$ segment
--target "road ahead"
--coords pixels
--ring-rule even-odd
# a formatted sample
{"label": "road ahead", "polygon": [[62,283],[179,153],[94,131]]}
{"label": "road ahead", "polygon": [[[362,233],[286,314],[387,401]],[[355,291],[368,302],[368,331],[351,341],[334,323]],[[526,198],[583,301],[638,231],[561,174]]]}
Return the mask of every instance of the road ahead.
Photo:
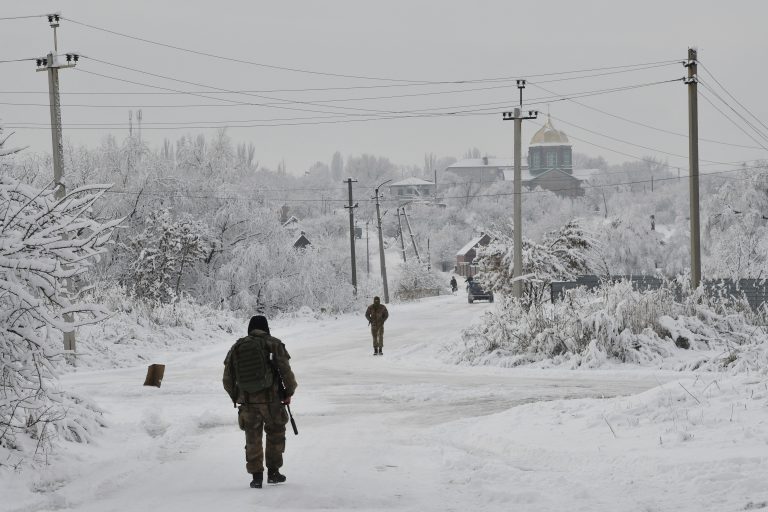
{"label": "road ahead", "polygon": [[490,305],[468,305],[463,295],[427,299],[414,304],[392,305],[385,333],[384,357],[373,357],[369,331],[362,315],[349,315],[333,320],[298,320],[289,325],[273,325],[273,334],[283,339],[291,354],[299,385],[292,407],[301,433],[296,438],[289,430],[284,472],[289,477],[286,485],[250,490],[244,466],[243,435],[236,427],[236,413],[221,386],[222,361],[234,336],[193,354],[175,355],[168,360],[162,389],[141,387],[146,367],[75,373],[64,377],[63,386],[93,399],[106,413],[110,426],[94,445],[67,448],[67,463],[55,466],[43,476],[35,502],[17,510],[140,511],[189,512],[223,510],[472,510],[477,503],[475,492],[466,482],[474,464],[498,464],[501,475],[512,462],[493,453],[478,453],[445,440],[443,434],[454,420],[483,417],[524,403],[560,398],[595,397],[634,393],[657,384],[646,378],[596,372],[531,371],[482,367],[463,367],[441,364],[436,351],[442,341],[454,339]]}

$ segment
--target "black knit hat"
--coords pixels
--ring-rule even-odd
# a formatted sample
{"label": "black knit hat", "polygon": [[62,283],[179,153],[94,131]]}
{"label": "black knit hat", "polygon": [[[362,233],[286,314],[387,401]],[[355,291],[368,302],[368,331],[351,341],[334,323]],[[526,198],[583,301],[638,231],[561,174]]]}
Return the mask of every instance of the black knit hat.
{"label": "black knit hat", "polygon": [[248,333],[255,329],[261,330],[269,334],[270,332],[268,322],[266,317],[261,315],[257,315],[252,317],[249,322],[248,329]]}

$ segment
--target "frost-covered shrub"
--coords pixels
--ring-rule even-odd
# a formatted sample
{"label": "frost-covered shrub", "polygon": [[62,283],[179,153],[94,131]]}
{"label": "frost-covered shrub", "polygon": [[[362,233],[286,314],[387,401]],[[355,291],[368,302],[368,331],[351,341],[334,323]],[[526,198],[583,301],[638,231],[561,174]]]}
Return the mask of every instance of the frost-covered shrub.
{"label": "frost-covered shrub", "polygon": [[705,366],[710,368],[732,366],[740,359],[739,352],[753,354],[755,343],[763,346],[763,354],[768,350],[768,340],[764,329],[751,325],[738,302],[731,299],[704,299],[702,290],[679,299],[680,289],[674,282],[668,282],[658,290],[642,292],[634,290],[630,282],[618,282],[590,291],[578,289],[568,291],[564,300],[552,303],[535,304],[528,308],[513,300],[503,299],[493,311],[487,312],[482,322],[464,331],[462,344],[455,350],[454,359],[475,364],[496,364],[510,366],[543,361],[574,366],[599,366],[609,361],[648,365],[657,365],[680,349],[705,350],[722,347],[729,355],[725,357],[703,357],[689,367],[694,368]]}
{"label": "frost-covered shrub", "polygon": [[436,290],[445,289],[447,284],[442,276],[433,270],[427,269],[427,265],[412,260],[408,260],[401,265],[399,274],[395,289],[395,293],[401,297],[407,297],[423,290]]}
{"label": "frost-covered shrub", "polygon": [[[592,235],[582,228],[577,220],[570,220],[559,230],[548,233],[540,244],[523,238],[522,256],[523,260],[523,292],[525,305],[538,304],[544,300],[549,284],[554,280],[565,280],[572,279],[581,274],[592,273],[597,265],[595,251],[597,244]],[[494,241],[486,247],[478,251],[477,263],[481,271],[476,277],[493,291],[503,296],[511,296],[513,288],[514,262],[514,242],[511,236],[497,234]]]}
{"label": "frost-covered shrub", "polygon": [[168,209],[151,213],[145,220],[145,230],[130,241],[127,248],[134,256],[128,268],[128,273],[122,277],[122,281],[131,294],[155,304],[167,304],[176,300],[179,295],[182,278],[193,270],[194,266],[205,258],[210,253],[210,244],[208,240],[208,230],[205,224],[185,216],[179,219],[173,219]]}
{"label": "frost-covered shrub", "polygon": [[108,187],[99,185],[74,190],[61,199],[56,199],[52,189],[40,190],[7,177],[0,178],[0,447],[24,452],[45,450],[54,435],[77,441],[85,441],[98,421],[93,409],[80,399],[64,393],[56,387],[54,365],[61,356],[61,332],[68,332],[77,327],[102,320],[108,314],[104,308],[75,301],[67,290],[67,283],[82,276],[101,253],[119,220],[102,224],[89,218],[92,205]]}

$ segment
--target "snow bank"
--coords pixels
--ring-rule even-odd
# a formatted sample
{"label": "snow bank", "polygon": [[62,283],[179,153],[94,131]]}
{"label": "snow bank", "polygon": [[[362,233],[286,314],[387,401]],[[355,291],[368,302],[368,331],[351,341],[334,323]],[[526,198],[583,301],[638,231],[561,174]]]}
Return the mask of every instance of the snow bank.
{"label": "snow bank", "polygon": [[[587,399],[538,402],[520,406],[482,419],[466,419],[438,427],[436,434],[449,440],[449,448],[444,451],[445,463],[456,468],[456,484],[469,483],[479,496],[505,495],[507,510],[719,510],[748,510],[768,507],[768,494],[764,484],[768,476],[768,435],[764,428],[768,403],[768,378],[741,376],[685,379],[665,384],[638,395],[601,400]],[[501,490],[512,487],[508,494]]]}

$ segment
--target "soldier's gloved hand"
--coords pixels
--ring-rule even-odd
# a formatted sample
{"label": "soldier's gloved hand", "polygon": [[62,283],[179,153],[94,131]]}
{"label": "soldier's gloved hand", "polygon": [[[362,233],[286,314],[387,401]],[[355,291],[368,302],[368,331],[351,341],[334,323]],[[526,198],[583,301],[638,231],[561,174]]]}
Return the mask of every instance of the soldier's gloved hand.
{"label": "soldier's gloved hand", "polygon": [[291,401],[291,396],[288,396],[282,400],[282,404],[289,405],[290,405]]}

